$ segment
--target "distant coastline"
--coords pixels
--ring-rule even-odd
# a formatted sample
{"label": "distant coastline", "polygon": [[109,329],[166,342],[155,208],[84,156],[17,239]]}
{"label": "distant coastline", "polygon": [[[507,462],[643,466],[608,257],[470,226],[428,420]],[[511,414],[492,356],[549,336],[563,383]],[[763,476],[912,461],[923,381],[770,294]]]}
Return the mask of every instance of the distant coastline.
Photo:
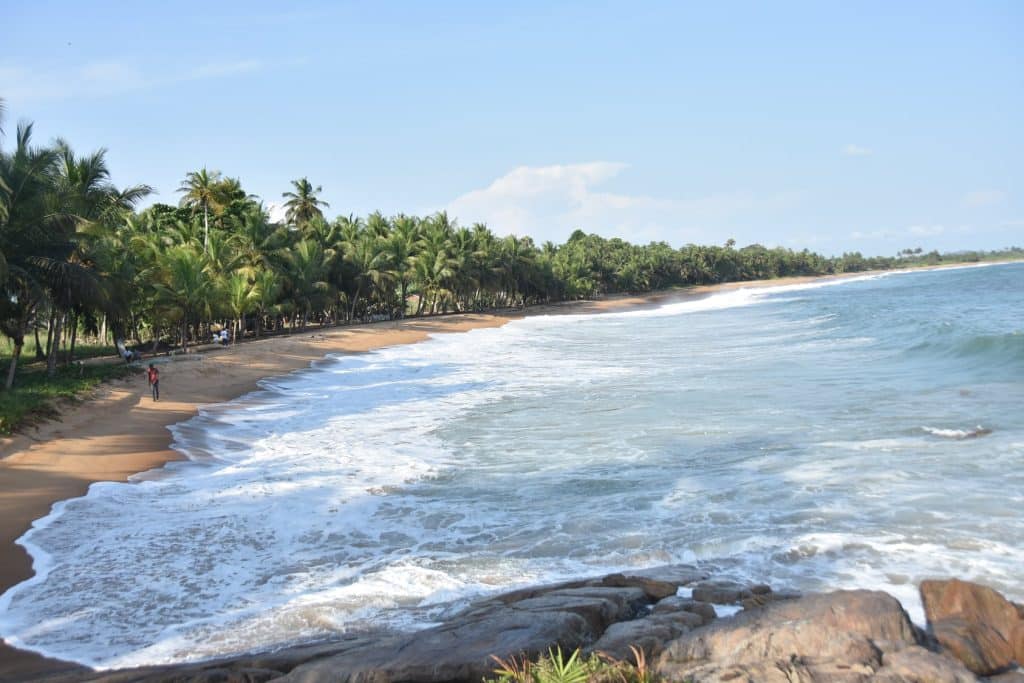
{"label": "distant coastline", "polygon": [[[742,288],[775,286],[906,271],[871,271],[821,277],[784,278],[675,289],[638,296],[621,296],[600,300],[536,306],[505,314],[460,314],[342,327],[309,328],[291,336],[269,338],[174,360],[163,365],[164,401],[152,403],[140,376],[106,386],[98,397],[68,411],[59,421],[44,424],[31,433],[0,440],[0,489],[6,492],[0,500],[0,593],[32,575],[31,559],[16,541],[35,520],[46,515],[55,502],[82,495],[93,481],[120,481],[183,457],[171,449],[167,426],[190,418],[200,406],[228,401],[255,390],[257,381],[300,369],[329,353],[355,353],[421,341],[433,334],[455,333],[483,327],[496,327],[521,316],[566,313],[596,313],[662,304]],[[5,646],[0,647],[0,679],[15,679],[74,669],[77,665],[48,659]],[[928,269],[974,267],[988,264],[964,263],[922,267]]]}

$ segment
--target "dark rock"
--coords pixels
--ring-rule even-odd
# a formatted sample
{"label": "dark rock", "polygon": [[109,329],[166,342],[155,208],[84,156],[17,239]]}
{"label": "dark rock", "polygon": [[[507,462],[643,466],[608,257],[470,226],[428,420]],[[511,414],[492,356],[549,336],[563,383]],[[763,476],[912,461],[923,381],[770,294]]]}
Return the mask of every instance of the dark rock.
{"label": "dark rock", "polygon": [[791,591],[773,591],[766,593],[756,593],[751,589],[752,594],[751,597],[741,600],[740,603],[744,609],[754,609],[762,607],[772,602],[783,600],[790,600],[797,599],[802,596],[799,592]]}
{"label": "dark rock", "polygon": [[563,586],[543,591],[517,592],[518,599],[510,600],[505,596],[477,603],[447,624],[408,635],[382,641],[365,643],[319,661],[297,667],[281,680],[307,683],[330,681],[361,683],[375,681],[476,681],[491,674],[496,666],[491,655],[506,658],[523,654],[534,657],[557,645],[568,651],[593,643],[615,622],[633,619],[651,602],[644,590],[638,587],[584,586],[567,587]]}
{"label": "dark rock", "polygon": [[612,624],[595,644],[587,649],[587,652],[600,652],[620,660],[633,661],[631,646],[641,648],[649,659],[661,652],[665,644],[689,630],[703,625],[703,618],[693,612],[678,611],[669,613],[653,614],[644,618]]}
{"label": "dark rock", "polygon": [[622,574],[613,574],[603,578],[601,583],[605,586],[618,587],[640,587],[652,601],[660,600],[666,597],[675,595],[678,591],[678,584],[640,576],[626,576]]}
{"label": "dark rock", "polygon": [[685,586],[709,579],[709,574],[691,565],[679,564],[681,565],[669,565],[641,570],[631,571],[630,575],[649,578],[674,584],[678,586]]}
{"label": "dark rock", "polygon": [[980,675],[991,675],[1007,670],[1016,662],[1024,662],[1024,622],[1016,606],[993,589],[969,582],[950,580],[946,581],[923,581],[920,590],[931,632],[942,648],[960,660],[972,671]]}
{"label": "dark rock", "polygon": [[690,598],[684,598],[680,596],[674,596],[663,599],[656,604],[653,609],[654,614],[682,611],[690,612],[699,615],[702,619],[702,625],[709,623],[717,617],[714,608],[711,604],[694,600]]}
{"label": "dark rock", "polygon": [[739,604],[741,600],[752,597],[751,591],[741,584],[730,582],[705,582],[696,585],[693,589],[692,596],[695,600],[717,604]]}
{"label": "dark rock", "polygon": [[828,594],[809,595],[799,599],[771,603],[760,609],[741,613],[729,620],[717,620],[708,626],[685,634],[668,645],[657,661],[656,671],[672,680],[685,680],[689,676],[696,680],[817,681],[862,681],[881,668],[883,652],[876,643],[885,643],[892,647],[916,646],[916,632],[898,601],[885,593],[866,591],[840,591]]}

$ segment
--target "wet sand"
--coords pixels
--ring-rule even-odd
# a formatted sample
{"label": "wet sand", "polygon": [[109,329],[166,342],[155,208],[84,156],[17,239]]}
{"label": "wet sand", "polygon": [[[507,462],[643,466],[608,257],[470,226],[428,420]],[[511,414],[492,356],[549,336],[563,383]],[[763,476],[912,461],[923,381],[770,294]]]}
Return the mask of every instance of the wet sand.
{"label": "wet sand", "polygon": [[[524,315],[605,312],[611,310],[642,307],[706,296],[718,291],[791,284],[831,278],[798,277],[687,288],[639,296],[620,296],[597,301],[559,303],[500,314],[461,314],[333,328],[308,328],[304,331],[181,356],[158,357],[162,401],[152,402],[144,373],[105,385],[91,399],[65,410],[59,421],[48,422],[15,437],[0,440],[0,593],[33,575],[31,557],[15,541],[29,529],[33,521],[47,515],[55,502],[84,495],[92,482],[126,480],[131,476],[183,457],[171,449],[168,426],[191,418],[201,406],[231,400],[256,389],[259,380],[301,369],[330,353],[354,353],[422,341],[432,335],[499,326]],[[0,644],[0,681],[29,680],[50,674],[78,670],[80,666],[43,657]]]}

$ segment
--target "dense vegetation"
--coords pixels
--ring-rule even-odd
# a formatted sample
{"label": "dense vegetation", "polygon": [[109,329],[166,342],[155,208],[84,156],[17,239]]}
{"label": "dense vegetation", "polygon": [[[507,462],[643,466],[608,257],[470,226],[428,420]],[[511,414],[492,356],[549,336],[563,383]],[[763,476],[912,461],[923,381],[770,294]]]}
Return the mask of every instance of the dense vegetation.
{"label": "dense vegetation", "polygon": [[[32,143],[32,125],[20,125],[0,154],[0,332],[10,340],[10,357],[4,384],[10,390],[27,341],[35,341],[33,358],[51,377],[78,358],[77,343],[84,337],[104,345],[117,338],[145,348],[180,347],[208,339],[211,331],[228,326],[236,337],[320,324],[483,310],[705,283],[856,271],[941,261],[949,257],[906,249],[896,258],[866,258],[855,252],[835,258],[754,244],[737,249],[732,239],[721,246],[687,245],[677,249],[662,242],[641,246],[576,230],[565,244],[536,244],[528,237],[499,237],[483,224],[461,227],[443,212],[422,218],[408,215],[326,218],[320,189],[302,177],[284,194],[286,220],[273,223],[261,201],[244,191],[239,180],[205,169],[188,173],[179,189],[180,205],[156,204],[140,211],[135,207],[153,191],[145,185],[119,189],[112,184],[103,149],[81,157],[63,139],[42,147]],[[956,260],[978,260],[992,254],[959,254]]]}

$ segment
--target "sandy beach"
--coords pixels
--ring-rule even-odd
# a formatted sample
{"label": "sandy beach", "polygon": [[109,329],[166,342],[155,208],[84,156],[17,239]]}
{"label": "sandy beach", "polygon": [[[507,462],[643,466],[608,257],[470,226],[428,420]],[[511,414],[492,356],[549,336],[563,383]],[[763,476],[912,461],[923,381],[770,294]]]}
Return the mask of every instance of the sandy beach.
{"label": "sandy beach", "polygon": [[[183,456],[170,449],[168,426],[192,417],[201,406],[228,401],[256,389],[258,380],[308,367],[311,362],[331,353],[359,353],[390,346],[420,342],[435,334],[462,332],[478,328],[501,326],[524,313],[462,314],[334,328],[309,328],[305,331],[182,356],[160,358],[162,401],[152,402],[143,373],[103,386],[92,399],[65,410],[60,421],[49,422],[0,443],[0,593],[33,575],[31,559],[16,540],[57,501],[84,495],[92,482],[119,481]],[[788,278],[672,291],[641,297],[619,297],[597,302],[577,302],[532,308],[525,314],[586,313],[649,305],[706,295],[720,290],[790,284],[822,278]],[[63,663],[0,645],[0,680],[23,680],[79,667]]]}

